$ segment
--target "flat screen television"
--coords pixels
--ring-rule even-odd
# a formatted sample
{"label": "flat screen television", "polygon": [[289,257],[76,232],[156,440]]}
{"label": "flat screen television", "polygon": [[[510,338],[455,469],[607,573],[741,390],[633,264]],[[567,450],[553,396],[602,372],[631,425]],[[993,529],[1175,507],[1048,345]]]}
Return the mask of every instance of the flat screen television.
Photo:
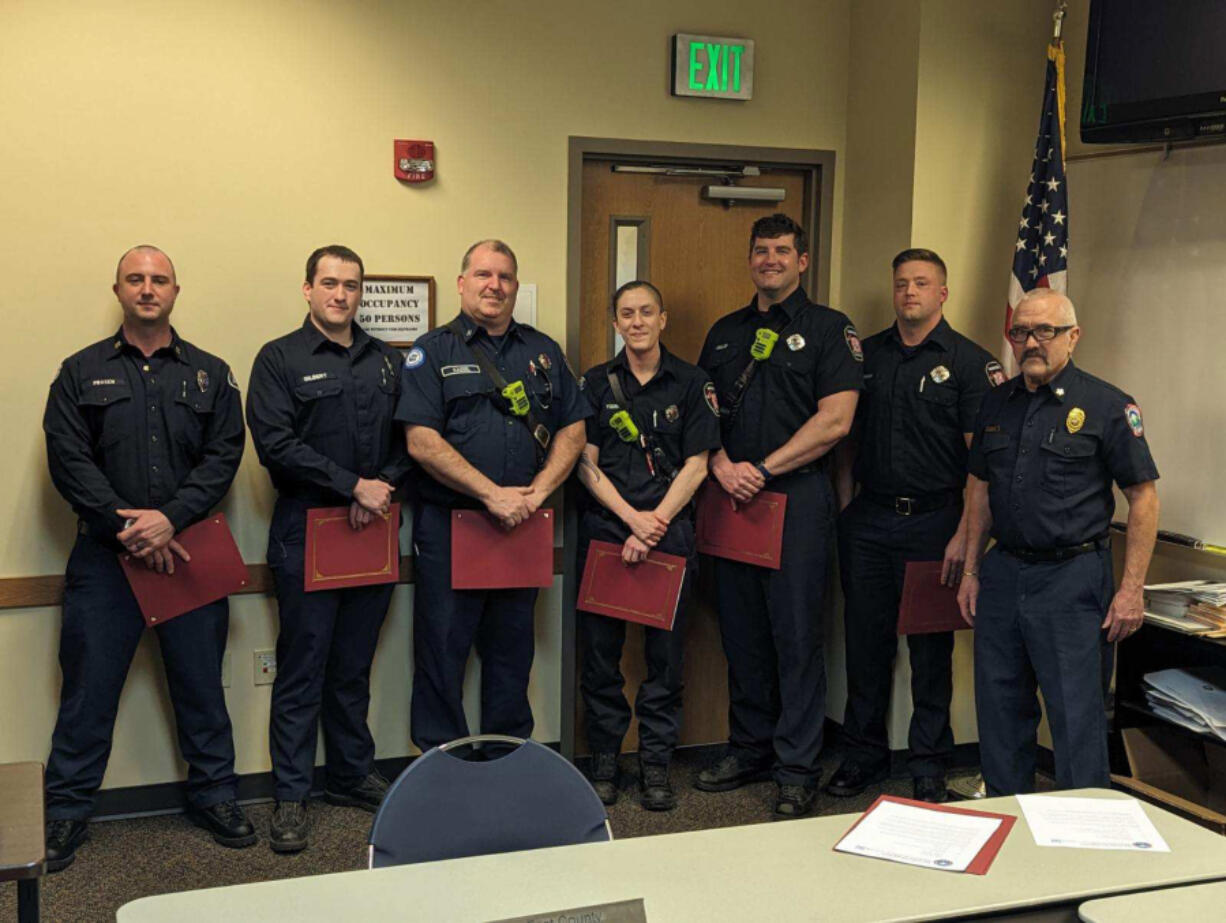
{"label": "flat screen television", "polygon": [[1220,135],[1226,141],[1226,0],[1091,0],[1081,119],[1081,139],[1087,143],[1176,141]]}

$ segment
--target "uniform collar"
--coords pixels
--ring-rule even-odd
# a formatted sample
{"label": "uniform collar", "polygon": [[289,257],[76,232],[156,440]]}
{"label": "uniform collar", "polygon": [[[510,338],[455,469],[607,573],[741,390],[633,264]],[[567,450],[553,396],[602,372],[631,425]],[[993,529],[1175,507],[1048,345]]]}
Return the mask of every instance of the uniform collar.
{"label": "uniform collar", "polygon": [[[651,381],[667,373],[676,378],[679,360],[668,351],[662,342],[659,347],[661,354],[659,368]],[[624,346],[610,362],[610,368],[620,368],[627,374],[633,374],[630,369]]]}
{"label": "uniform collar", "polygon": [[[1080,380],[1080,373],[1071,356],[1066,365],[1051,381],[1037,389],[1036,394],[1041,394],[1046,389],[1060,403],[1064,403],[1066,399],[1071,399],[1071,394]],[[1019,373],[1011,382],[1012,389],[1009,396],[1013,397],[1019,392],[1030,394],[1024,383],[1024,376]]]}
{"label": "uniform collar", "polygon": [[943,315],[938,323],[920,343],[913,347],[904,344],[899,333],[897,321],[889,328],[889,336],[901,349],[917,351],[931,344],[946,352],[952,351],[953,342],[953,331]]}
{"label": "uniform collar", "polygon": [[[315,325],[308,314],[304,320],[302,328],[311,352],[316,352],[326,344],[338,349],[346,349],[324,335]],[[352,347],[355,355],[360,353],[370,341],[370,336],[354,321],[351,325],[352,335]]]}
{"label": "uniform collar", "polygon": [[[167,355],[184,364],[188,365],[192,364],[191,352],[189,344],[182,340],[172,325],[171,330],[171,341],[169,346],[158,350],[157,352],[165,351]],[[128,341],[121,325],[112,340],[112,347],[107,358],[113,359],[123,355],[125,351],[130,350],[143,357],[142,353]]]}
{"label": "uniform collar", "polygon": [[[458,316],[465,332],[464,341],[469,344],[475,339],[483,335],[488,339],[493,339],[484,328],[474,322],[462,309]],[[522,337],[522,327],[512,316],[508,327],[503,336],[511,336]]]}
{"label": "uniform collar", "polygon": [[[781,302],[777,302],[771,305],[780,307],[786,316],[789,323],[795,320],[798,313],[809,304],[809,300],[802,284]],[[769,312],[759,312],[757,308],[757,295],[751,301],[743,310],[750,316],[756,315],[760,316]]]}

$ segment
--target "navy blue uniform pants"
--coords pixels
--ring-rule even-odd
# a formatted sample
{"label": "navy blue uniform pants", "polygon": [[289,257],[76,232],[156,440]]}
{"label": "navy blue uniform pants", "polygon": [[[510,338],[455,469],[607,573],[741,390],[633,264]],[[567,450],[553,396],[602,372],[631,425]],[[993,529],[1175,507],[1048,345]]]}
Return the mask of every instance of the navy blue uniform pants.
{"label": "navy blue uniform pants", "polygon": [[524,588],[480,591],[451,589],[451,509],[424,503],[414,510],[415,580],[414,611],[414,668],[411,709],[411,735],[414,743],[423,750],[470,734],[462,702],[464,677],[470,652],[475,647],[481,662],[481,733],[530,738],[534,723],[527,692],[534,651],[534,612],[538,589]]}
{"label": "navy blue uniform pants", "polygon": [[[845,599],[844,615],[848,693],[843,725],[848,757],[870,768],[888,764],[889,746],[886,722],[895,659],[898,647],[897,619],[907,561],[943,560],[945,547],[957,529],[962,510],[961,504],[905,517],[862,496],[855,498],[838,519],[840,573]],[[908,738],[909,751],[908,768],[913,777],[942,775],[954,743],[949,717],[952,688],[951,656],[955,639],[952,632],[908,635],[907,641],[911,671],[912,712]]]}
{"label": "navy blue uniform pants", "polygon": [[[683,677],[682,673],[686,602],[697,564],[692,520],[682,517],[674,520],[655,550],[687,559],[686,573],[673,630],[645,627],[643,652],[647,670],[635,699],[634,713],[639,719],[639,756],[643,763],[667,765],[676,746],[680,727]],[[624,693],[624,677],[620,668],[627,623],[623,620],[578,610],[578,620],[583,657],[580,686],[585,707],[586,733],[591,752],[619,752],[631,719],[631,709]],[[623,545],[630,531],[619,521],[615,521],[597,511],[587,511],[581,520],[578,571],[582,575],[590,542],[596,540]]]}
{"label": "navy blue uniform pants", "polygon": [[1058,788],[1109,787],[1109,774],[1103,676],[1111,654],[1102,625],[1113,594],[1112,566],[1109,549],[1088,553],[1060,562],[1028,564],[996,547],[983,558],[975,627],[975,683],[981,765],[989,796],[1033,792],[1040,709],[1035,687],[1042,691],[1052,737]]}
{"label": "navy blue uniform pants", "polygon": [[270,529],[268,556],[278,602],[277,674],[272,691],[269,739],[276,799],[288,801],[304,801],[311,789],[319,728],[322,722],[329,787],[343,789],[361,782],[371,771],[376,748],[367,724],[370,695],[370,669],[395,584],[304,592],[306,503],[286,498],[278,498]]}
{"label": "navy blue uniform pants", "polygon": [[781,477],[767,488],[788,494],[780,569],[776,570],[724,559],[712,559],[722,640],[729,668],[730,751],[746,760],[773,767],[773,776],[781,784],[816,785],[820,771],[817,764],[822,746],[826,696],[823,605],[834,535],[835,502],[828,477],[821,471]]}
{"label": "navy blue uniform pants", "polygon": [[[83,820],[91,816],[108,761],[120,695],[145,624],[114,551],[85,534],[78,537],[67,565],[59,654],[62,675],[61,701],[45,775],[47,820]],[[201,809],[236,796],[232,732],[221,683],[221,670],[228,632],[228,601],[221,599],[156,627],[174,713],[180,751],[188,766],[186,793],[190,806]]]}

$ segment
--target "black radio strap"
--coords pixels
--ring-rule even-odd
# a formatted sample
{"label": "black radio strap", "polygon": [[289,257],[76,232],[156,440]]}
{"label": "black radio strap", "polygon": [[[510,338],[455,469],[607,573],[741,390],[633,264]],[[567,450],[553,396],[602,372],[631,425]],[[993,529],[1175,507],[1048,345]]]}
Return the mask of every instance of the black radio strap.
{"label": "black radio strap", "polygon": [[635,415],[632,403],[627,398],[615,370],[611,367],[606,371],[613,398],[619,410],[626,410],[640,433],[640,445],[647,456],[648,466],[654,476],[661,476],[668,482],[674,480],[679,472],[673,465],[657,442],[654,433],[643,426]]}
{"label": "black radio strap", "polygon": [[496,390],[490,397],[496,408],[505,415],[521,421],[528,429],[537,447],[538,463],[543,461],[551,439],[551,434],[545,426],[540,423],[532,409],[530,399],[528,412],[522,416],[512,413],[509,403],[502,393],[509,384],[484,350],[474,347],[469,341],[469,334],[458,316],[445,326],[467,347],[475,362],[484,374],[490,378]]}
{"label": "black radio strap", "polygon": [[[720,401],[720,414],[726,426],[731,424],[739,412],[744,396],[760,362],[766,360],[759,360],[751,356],[750,361],[736,378],[726,399]],[[779,316],[765,327],[779,334],[788,324],[788,317],[781,310]]]}

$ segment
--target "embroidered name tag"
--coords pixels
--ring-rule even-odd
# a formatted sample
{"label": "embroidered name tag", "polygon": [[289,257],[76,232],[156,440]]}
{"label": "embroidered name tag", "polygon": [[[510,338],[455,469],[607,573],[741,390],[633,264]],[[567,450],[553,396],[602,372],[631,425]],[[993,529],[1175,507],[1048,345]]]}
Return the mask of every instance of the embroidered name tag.
{"label": "embroidered name tag", "polygon": [[328,373],[323,372],[305,375],[301,378],[304,383],[308,383],[328,378]]}
{"label": "embroidered name tag", "polygon": [[118,383],[116,379],[112,378],[107,378],[105,379],[95,379],[90,382],[91,386],[99,386],[114,385]]}
{"label": "embroidered name tag", "polygon": [[440,371],[442,377],[448,377],[456,375],[475,374],[480,374],[480,367],[475,364],[455,364],[443,366]]}

